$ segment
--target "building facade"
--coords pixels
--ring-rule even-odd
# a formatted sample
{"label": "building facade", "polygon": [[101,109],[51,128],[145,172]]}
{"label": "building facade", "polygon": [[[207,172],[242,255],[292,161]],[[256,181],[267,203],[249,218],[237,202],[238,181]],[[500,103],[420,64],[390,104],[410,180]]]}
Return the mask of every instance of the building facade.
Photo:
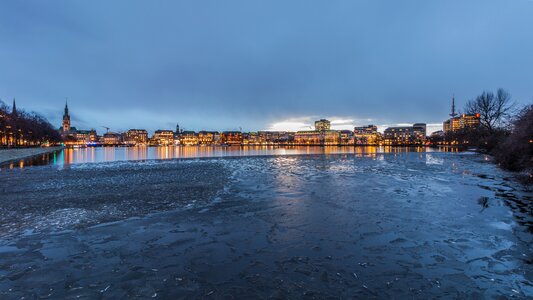
{"label": "building facade", "polygon": [[315,124],[315,130],[320,131],[326,131],[331,129],[331,123],[329,120],[323,119],[319,119],[321,120],[315,121],[314,126]]}
{"label": "building facade", "polygon": [[182,131],[180,134],[180,138],[179,143],[182,145],[198,145],[199,143],[199,135],[194,131]]}
{"label": "building facade", "polygon": [[465,129],[470,129],[477,128],[480,124],[480,114],[462,114],[462,115],[455,117],[450,118],[443,123],[443,129],[444,133],[454,132]]}
{"label": "building facade", "polygon": [[124,142],[125,144],[133,146],[138,145],[144,145],[148,144],[149,139],[148,138],[148,133],[146,130],[142,129],[130,129],[125,133],[124,134]]}
{"label": "building facade", "polygon": [[426,140],[426,124],[422,123],[417,123],[412,126],[392,127],[387,128],[384,132],[384,145],[423,145]]}
{"label": "building facade", "polygon": [[368,126],[354,127],[354,144],[359,145],[370,145],[374,146],[382,143],[382,135],[377,131],[377,126],[373,125],[366,125]]}
{"label": "building facade", "polygon": [[108,132],[103,135],[103,145],[108,146],[114,146],[121,145],[122,143],[122,135],[118,133]]}
{"label": "building facade", "polygon": [[266,145],[275,144],[286,144],[290,142],[290,137],[288,132],[284,131],[258,131],[259,139],[262,145],[263,144],[268,144]]}
{"label": "building facade", "polygon": [[354,139],[354,132],[349,130],[342,130],[338,133],[340,134],[340,139],[339,144],[342,145],[354,145],[355,140]]}
{"label": "building facade", "polygon": [[[331,130],[331,122],[325,119],[321,119],[314,122],[315,126],[315,130],[311,130],[299,131],[294,134],[294,145],[341,145],[341,132],[336,130]],[[345,133],[344,136],[345,139],[350,139],[352,134]]]}
{"label": "building facade", "polygon": [[297,145],[341,145],[341,132],[334,130],[316,131],[318,130],[311,130],[309,131],[299,131],[295,133],[294,138],[294,144]]}
{"label": "building facade", "polygon": [[221,143],[228,145],[239,145],[243,144],[243,136],[242,132],[238,131],[223,131],[221,135]]}
{"label": "building facade", "polygon": [[164,146],[173,145],[174,143],[174,132],[171,130],[156,130],[150,141],[150,144],[155,145],[159,145]]}
{"label": "building facade", "polygon": [[93,128],[92,130],[76,130],[76,131],[72,133],[72,135],[75,139],[79,145],[85,145],[94,143],[98,142],[98,137],[96,132]]}
{"label": "building facade", "polygon": [[220,134],[216,131],[202,131],[198,132],[198,144],[205,145],[215,145],[220,143]]}

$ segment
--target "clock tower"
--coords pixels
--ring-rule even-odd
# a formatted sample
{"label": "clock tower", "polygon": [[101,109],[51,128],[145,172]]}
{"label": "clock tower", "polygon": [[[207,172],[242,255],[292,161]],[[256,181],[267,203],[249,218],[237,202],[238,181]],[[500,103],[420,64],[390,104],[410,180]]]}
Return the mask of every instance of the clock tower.
{"label": "clock tower", "polygon": [[63,133],[69,133],[71,129],[70,117],[67,103],[65,105],[63,118],[62,127]]}

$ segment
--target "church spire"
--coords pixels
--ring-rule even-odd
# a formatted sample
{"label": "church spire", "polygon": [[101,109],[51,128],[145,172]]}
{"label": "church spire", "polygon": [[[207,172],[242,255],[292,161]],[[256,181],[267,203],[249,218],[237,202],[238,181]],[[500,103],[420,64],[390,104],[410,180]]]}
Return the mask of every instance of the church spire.
{"label": "church spire", "polygon": [[16,115],[17,113],[16,104],[15,97],[13,100],[12,113],[12,115]]}
{"label": "church spire", "polygon": [[63,134],[67,134],[68,133],[71,131],[70,115],[69,114],[67,101],[66,99],[65,105],[63,119],[62,128]]}
{"label": "church spire", "polygon": [[452,107],[450,115],[453,119],[456,115],[457,117],[457,114],[455,110],[455,103],[454,94],[452,97]]}

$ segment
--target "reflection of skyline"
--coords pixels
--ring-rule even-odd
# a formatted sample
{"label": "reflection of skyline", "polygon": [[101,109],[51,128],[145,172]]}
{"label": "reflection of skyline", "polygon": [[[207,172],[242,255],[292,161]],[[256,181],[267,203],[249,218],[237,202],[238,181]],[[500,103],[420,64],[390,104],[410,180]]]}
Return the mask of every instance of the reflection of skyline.
{"label": "reflection of skyline", "polygon": [[379,146],[289,146],[285,147],[269,146],[241,146],[235,147],[213,146],[161,146],[157,147],[141,146],[134,147],[102,147],[68,148],[53,153],[41,155],[30,159],[26,159],[10,163],[3,167],[10,168],[20,168],[38,165],[67,165],[81,163],[91,163],[121,161],[139,161],[155,159],[180,159],[203,158],[239,157],[252,156],[280,156],[303,155],[324,155],[345,154],[360,157],[376,158],[378,154],[416,152],[442,152],[442,150],[422,147],[401,147]]}
{"label": "reflection of skyline", "polygon": [[422,152],[426,149],[422,147],[413,148],[411,147],[400,148],[396,147],[379,147],[375,146],[353,147],[347,147],[327,146],[323,147],[311,146],[299,146],[285,147],[263,146],[224,147],[218,146],[164,146],[156,147],[141,146],[137,147],[114,147],[92,148],[67,148],[63,150],[63,157],[59,156],[58,164],[69,164],[87,162],[104,162],[130,160],[165,159],[194,158],[225,157],[259,156],[296,155],[349,154],[372,157],[378,153],[417,152]]}

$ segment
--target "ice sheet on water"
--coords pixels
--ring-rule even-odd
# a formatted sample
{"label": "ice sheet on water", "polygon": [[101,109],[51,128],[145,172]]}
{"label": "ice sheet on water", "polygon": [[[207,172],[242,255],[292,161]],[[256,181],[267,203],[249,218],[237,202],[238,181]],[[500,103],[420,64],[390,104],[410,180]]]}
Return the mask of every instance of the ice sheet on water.
{"label": "ice sheet on water", "polygon": [[223,162],[207,161],[151,161],[103,163],[76,165],[71,168],[59,169],[47,166],[16,170],[16,169],[1,173],[0,188],[3,192],[0,202],[0,235],[10,234],[30,228],[37,230],[60,230],[122,219],[134,216],[142,216],[150,213],[200,205],[210,202],[216,195],[222,191],[227,180],[227,169]]}
{"label": "ice sheet on water", "polygon": [[442,165],[444,162],[443,158],[436,155],[428,154],[425,155],[426,159],[426,164],[430,165],[434,164],[435,165]]}
{"label": "ice sheet on water", "polygon": [[[203,160],[102,164],[59,170],[52,168],[38,168],[1,174],[0,186],[6,193],[8,201],[0,200],[0,220],[10,220],[21,229],[37,225],[41,231],[52,228],[66,229],[96,223],[101,225],[67,234],[23,236],[15,244],[25,248],[25,253],[0,254],[6,262],[4,270],[9,278],[0,282],[0,289],[13,283],[32,290],[53,287],[60,299],[64,289],[76,296],[78,286],[83,286],[82,291],[90,291],[92,285],[99,296],[153,295],[154,291],[176,291],[180,297],[201,298],[212,292],[221,297],[238,285],[262,294],[250,298],[268,298],[273,290],[282,290],[286,298],[298,298],[305,294],[318,297],[348,298],[356,294],[379,298],[436,298],[444,291],[451,297],[488,296],[513,293],[522,297],[532,291],[527,271],[531,237],[524,229],[528,222],[527,207],[517,206],[512,209],[500,203],[520,203],[526,196],[516,186],[504,180],[505,173],[485,162],[481,155],[439,154],[402,153],[398,154],[377,154],[371,157],[347,155],[324,155]],[[29,273],[26,265],[16,265],[24,259],[38,265],[36,273]],[[149,213],[191,207],[186,211],[178,210],[164,214]],[[20,288],[13,295],[24,296],[27,290]],[[67,270],[68,279],[63,272],[57,272],[57,266]],[[103,223],[128,218],[125,222]]]}
{"label": "ice sheet on water", "polygon": [[81,208],[67,208],[54,211],[47,215],[36,218],[35,223],[35,229],[54,227],[52,228],[62,229],[74,226],[83,223],[87,222],[91,217],[91,212],[85,209]]}

